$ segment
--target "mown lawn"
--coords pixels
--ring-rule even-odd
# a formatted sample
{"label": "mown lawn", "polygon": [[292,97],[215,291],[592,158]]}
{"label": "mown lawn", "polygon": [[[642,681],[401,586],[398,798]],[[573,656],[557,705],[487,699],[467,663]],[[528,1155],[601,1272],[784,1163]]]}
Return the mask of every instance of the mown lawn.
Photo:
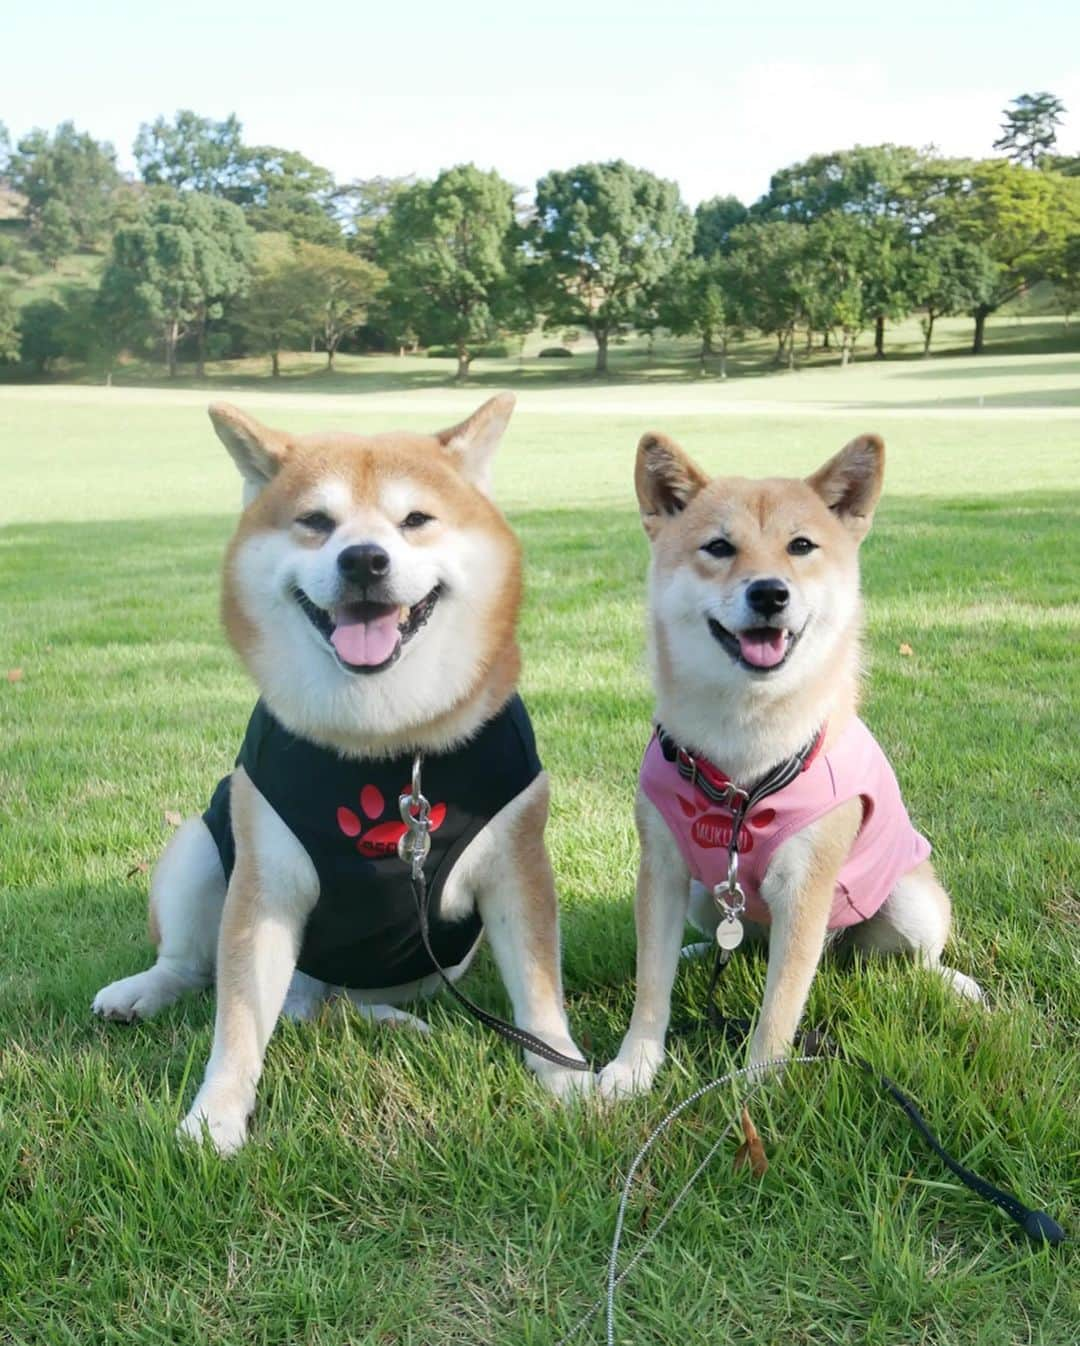
{"label": "mown lawn", "polygon": [[[655,1094],[612,1110],[552,1105],[510,1051],[440,1000],[424,1011],[438,1030],[429,1040],[373,1030],[338,1006],[314,1026],[281,1028],[271,1046],[250,1145],[230,1163],[178,1148],[171,1137],[210,1050],[212,998],[195,998],[134,1029],[92,1020],[88,1003],[100,984],[146,965],[145,873],[167,836],[166,811],[195,812],[231,760],[253,696],[217,630],[217,570],[238,494],[230,466],[193,399],[118,391],[93,401],[0,393],[0,1182],[0,1343],[499,1343],[555,1343],[600,1292],[622,1173],[652,1126],[679,1099],[733,1061],[696,1023],[707,972],[692,967],[676,983],[676,1016],[685,1026]],[[651,710],[642,663],[643,542],[632,503],[632,448],[642,429],[660,423],[717,470],[807,472],[855,431],[879,426],[891,445],[886,501],[865,552],[870,682],[865,714],[889,751],[955,900],[958,928],[949,959],[987,988],[990,1012],[953,1001],[931,978],[894,964],[828,965],[816,981],[808,1013],[909,1088],[956,1155],[1077,1231],[1080,955],[1076,861],[1079,415],[872,412],[873,384],[859,409],[803,416],[794,404],[732,415],[674,414],[637,388],[605,408],[529,401],[510,429],[498,484],[527,549],[524,689],[555,789],[551,843],[563,905],[565,983],[577,1035],[601,1061],[615,1051],[632,1007],[633,782]],[[990,1345],[1073,1342],[1079,1306],[1075,1252],[1034,1250],[929,1157],[899,1112],[837,1066],[815,1066],[770,1089],[754,1107],[773,1165],[759,1183],[719,1156],[619,1297],[618,1341]],[[627,1253],[651,1229],[732,1111],[734,1093],[720,1090],[687,1116],[647,1164],[629,1215]],[[283,402],[276,419],[295,428],[358,423],[361,401]],[[753,1014],[765,968],[753,955],[733,963],[722,988],[726,1013]],[[454,417],[419,393],[404,413],[374,404],[369,423],[440,424]],[[468,987],[485,1005],[507,1008],[486,956]]]}

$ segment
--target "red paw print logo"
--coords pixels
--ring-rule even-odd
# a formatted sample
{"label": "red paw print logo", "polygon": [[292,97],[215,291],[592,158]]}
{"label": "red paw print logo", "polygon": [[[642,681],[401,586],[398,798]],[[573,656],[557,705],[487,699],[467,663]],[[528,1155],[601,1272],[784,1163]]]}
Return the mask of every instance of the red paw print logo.
{"label": "red paw print logo", "polygon": [[[396,856],[399,839],[405,835],[406,827],[400,820],[378,821],[386,811],[386,802],[382,793],[375,785],[365,785],[359,794],[360,814],[344,805],[337,809],[337,820],[339,828],[346,837],[356,838],[356,848],[360,854],[368,858]],[[430,813],[430,831],[435,832],[445,820],[447,807],[444,802],[432,806]],[[365,832],[365,819],[376,824]],[[409,789],[405,786],[402,793]]]}
{"label": "red paw print logo", "polygon": [[[693,820],[691,827],[691,838],[702,849],[727,849],[731,842],[733,819],[731,814],[711,813],[701,811],[710,807],[707,803],[700,804],[677,793],[676,798],[684,816]],[[740,829],[738,843],[738,849],[741,855],[753,850],[754,840],[750,827],[759,829],[769,826],[777,815],[774,809],[764,808],[753,814]]]}

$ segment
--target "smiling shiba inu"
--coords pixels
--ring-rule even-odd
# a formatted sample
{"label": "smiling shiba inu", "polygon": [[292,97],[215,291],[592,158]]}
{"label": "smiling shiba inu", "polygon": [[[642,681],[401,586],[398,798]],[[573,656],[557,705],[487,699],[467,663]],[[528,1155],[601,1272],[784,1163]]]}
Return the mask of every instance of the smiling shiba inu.
{"label": "smiling shiba inu", "polygon": [[681,938],[686,916],[728,948],[741,938],[740,915],[770,935],[764,1002],[750,1046],[751,1063],[769,1062],[789,1049],[829,932],[842,930],[858,948],[908,954],[940,973],[960,994],[980,998],[974,981],[939,964],[950,926],[950,901],[928,861],[929,845],[910,825],[890,765],[857,715],[860,621],[858,547],[868,532],[882,485],[885,447],[875,435],[858,438],[806,480],[710,478],[664,435],[649,434],[638,445],[636,484],[643,524],[651,545],[649,636],[657,703],[657,731],[643,763],[636,813],[641,849],[637,896],[637,996],[632,1021],[617,1057],[601,1074],[601,1089],[608,1095],[647,1090],[662,1060]]}
{"label": "smiling shiba inu", "polygon": [[[405,864],[397,858],[397,841],[406,830],[397,810],[417,751],[424,753],[423,786],[431,802],[431,943],[453,979],[464,973],[484,927],[520,1026],[576,1060],[562,1000],[556,897],[543,841],[549,790],[515,686],[520,668],[515,629],[521,598],[520,545],[487,493],[489,463],[513,409],[512,396],[492,398],[463,424],[434,435],[285,435],[224,404],[210,408],[214,427],[243,475],[245,508],[228,551],[223,579],[223,617],[228,636],[262,693],[232,775],[221,783],[206,814],[183,823],[154,869],[149,916],[159,955],[154,967],[101,989],[92,1008],[103,1017],[125,1020],[149,1016],[185,992],[217,982],[215,1042],[206,1076],[180,1131],[228,1153],[243,1143],[268,1040],[280,1011],[306,1018],[339,989],[374,1019],[427,1025],[394,1006],[435,991],[440,981],[423,949]],[[526,1057],[556,1095],[588,1085],[589,1075]]]}

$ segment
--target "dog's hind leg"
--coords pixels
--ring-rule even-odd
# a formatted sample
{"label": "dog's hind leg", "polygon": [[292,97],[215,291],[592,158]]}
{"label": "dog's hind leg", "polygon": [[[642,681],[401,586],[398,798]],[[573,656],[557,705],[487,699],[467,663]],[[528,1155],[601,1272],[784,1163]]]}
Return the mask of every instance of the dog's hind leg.
{"label": "dog's hind leg", "polygon": [[704,935],[709,936],[707,940],[684,945],[680,951],[680,959],[688,961],[695,961],[711,955],[715,950],[714,938],[719,919],[719,913],[710,891],[705,885],[696,880],[691,880],[689,887],[689,906],[686,920]]}
{"label": "dog's hind leg", "polygon": [[958,995],[977,1001],[984,999],[981,990],[973,978],[940,963],[941,955],[949,934],[951,919],[951,903],[947,893],[938,880],[930,862],[925,861],[900,879],[879,911],[868,921],[851,929],[850,936],[851,945],[864,951],[885,954],[901,954],[914,958],[918,963],[935,971]]}
{"label": "dog's hind leg", "polygon": [[157,962],[146,971],[118,980],[100,990],[92,1003],[93,1012],[105,1018],[126,1021],[149,1017],[190,990],[206,988],[213,980],[217,934],[227,886],[215,843],[202,818],[191,818],[182,824],[159,859],[150,884],[150,931],[158,946]]}
{"label": "dog's hind leg", "polygon": [[325,983],[296,969],[293,974],[281,1011],[282,1016],[298,1022],[305,1022],[314,1019],[330,994],[331,988]]}
{"label": "dog's hind leg", "polygon": [[346,990],[346,995],[360,1014],[373,1023],[394,1027],[406,1028],[425,1035],[431,1032],[430,1025],[423,1019],[393,1005],[382,1003],[370,1003],[360,997],[358,993]]}

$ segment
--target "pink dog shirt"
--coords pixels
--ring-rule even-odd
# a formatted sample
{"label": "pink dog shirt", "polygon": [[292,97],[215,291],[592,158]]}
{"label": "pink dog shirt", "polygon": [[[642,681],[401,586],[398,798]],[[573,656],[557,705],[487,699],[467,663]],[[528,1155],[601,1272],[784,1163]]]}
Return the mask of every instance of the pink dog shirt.
{"label": "pink dog shirt", "polygon": [[[928,857],[932,847],[913,827],[903,804],[897,780],[883,752],[862,721],[854,718],[830,749],[818,753],[794,782],[762,800],[750,813],[739,833],[739,879],[747,897],[746,918],[767,924],[771,915],[759,889],[771,859],[783,842],[849,799],[862,797],[863,823],[838,877],[827,928],[849,927],[873,916],[889,896],[898,879]],[[680,776],[675,762],[667,760],[655,734],[645,753],[639,780],[644,793],[664,817],[693,876],[711,889],[727,878],[727,857],[732,825],[732,810],[716,804]]]}

